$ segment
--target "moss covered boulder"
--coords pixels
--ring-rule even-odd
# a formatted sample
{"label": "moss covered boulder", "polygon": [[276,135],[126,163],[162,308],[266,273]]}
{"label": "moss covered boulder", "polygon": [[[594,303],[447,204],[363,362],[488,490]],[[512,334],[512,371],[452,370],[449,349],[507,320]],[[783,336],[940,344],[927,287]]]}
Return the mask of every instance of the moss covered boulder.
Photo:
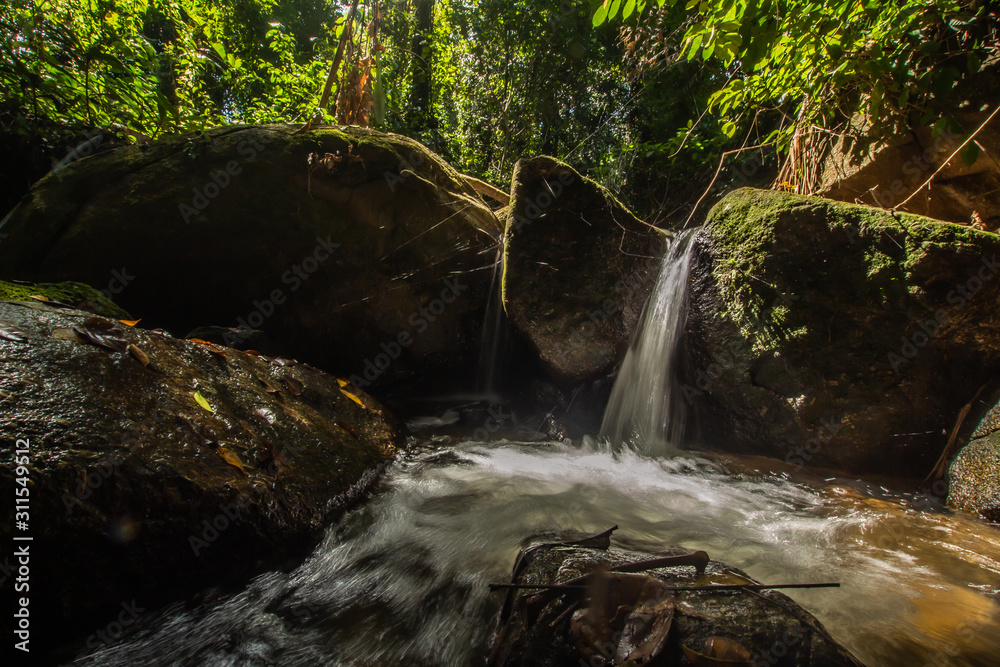
{"label": "moss covered boulder", "polygon": [[695,244],[683,358],[683,392],[693,409],[692,434],[708,446],[775,457],[794,463],[907,476],[927,475],[943,450],[961,410],[1000,367],[1000,237],[963,226],[811,197],[745,189],[729,194],[712,211]]}
{"label": "moss covered boulder", "polygon": [[465,368],[475,349],[490,272],[474,270],[493,263],[502,230],[491,210],[456,171],[423,146],[404,137],[351,128],[322,128],[300,134],[287,125],[224,128],[113,150],[74,162],[36,184],[4,223],[0,255],[3,277],[42,281],[76,280],[109,289],[117,301],[151,326],[161,326],[179,334],[204,325],[262,330],[296,356],[369,382],[410,376],[428,368]]}
{"label": "moss covered boulder", "polygon": [[621,361],[644,304],[654,285],[666,243],[666,234],[642,222],[598,184],[580,175],[566,164],[547,156],[518,161],[513,174],[511,202],[507,215],[503,288],[504,307],[513,326],[533,345],[546,370],[557,380],[575,382],[598,377],[610,371]]}
{"label": "moss covered boulder", "polygon": [[119,319],[131,319],[130,314],[118,306],[104,293],[85,284],[72,282],[54,283],[13,283],[0,280],[0,301],[22,301],[26,300],[49,301],[104,316]]}
{"label": "moss covered boulder", "polygon": [[949,481],[948,504],[952,507],[978,515],[992,522],[1000,523],[1000,402],[997,402],[978,424],[968,443],[955,458],[949,469]]}
{"label": "moss covered boulder", "polygon": [[[0,539],[10,546],[13,534],[31,536],[31,648],[37,651],[108,626],[125,605],[149,609],[205,586],[223,586],[305,555],[329,523],[361,496],[402,444],[400,431],[385,410],[363,391],[303,364],[182,340],[45,304],[0,302],[0,486],[14,496],[14,488],[25,488],[25,524],[15,524],[13,501],[0,512]],[[13,594],[9,578],[3,588],[6,608]]]}

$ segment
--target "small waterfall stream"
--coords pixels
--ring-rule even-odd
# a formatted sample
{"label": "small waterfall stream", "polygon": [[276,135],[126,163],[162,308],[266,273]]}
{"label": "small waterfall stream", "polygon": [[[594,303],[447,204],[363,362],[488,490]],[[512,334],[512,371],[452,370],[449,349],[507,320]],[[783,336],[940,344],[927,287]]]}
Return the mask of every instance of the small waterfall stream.
{"label": "small waterfall stream", "polygon": [[511,342],[509,328],[504,311],[502,298],[503,254],[504,246],[500,243],[492,273],[489,295],[485,314],[476,373],[476,394],[487,400],[498,401],[504,380],[504,372],[509,362]]}
{"label": "small waterfall stream", "polygon": [[685,409],[675,377],[674,364],[685,321],[685,302],[693,241],[697,230],[688,230],[677,236],[670,246],[663,260],[658,280],[645,306],[612,390],[601,428],[601,434],[614,444],[628,446],[639,452],[661,456],[679,453],[678,445],[683,432]]}

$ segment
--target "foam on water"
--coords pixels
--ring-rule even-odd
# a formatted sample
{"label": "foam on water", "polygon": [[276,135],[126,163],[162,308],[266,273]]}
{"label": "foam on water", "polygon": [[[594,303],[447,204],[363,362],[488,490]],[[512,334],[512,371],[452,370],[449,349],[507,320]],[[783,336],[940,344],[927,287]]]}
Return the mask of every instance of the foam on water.
{"label": "foam on water", "polygon": [[630,548],[676,546],[701,550],[768,583],[841,581],[841,589],[792,591],[792,596],[825,623],[832,634],[870,665],[992,665],[1000,645],[1000,530],[960,516],[907,509],[901,499],[872,497],[845,486],[811,487],[768,474],[730,475],[699,459],[650,459],[588,440],[582,448],[559,443],[465,443],[408,454],[391,469],[375,498],[346,517],[303,564],[290,573],[266,573],[236,595],[186,610],[177,608],[141,619],[138,632],[80,662],[86,664],[343,665],[469,665],[481,663],[500,599],[486,590],[487,582],[505,579],[524,538],[567,530],[596,532],[618,523],[617,543]]}

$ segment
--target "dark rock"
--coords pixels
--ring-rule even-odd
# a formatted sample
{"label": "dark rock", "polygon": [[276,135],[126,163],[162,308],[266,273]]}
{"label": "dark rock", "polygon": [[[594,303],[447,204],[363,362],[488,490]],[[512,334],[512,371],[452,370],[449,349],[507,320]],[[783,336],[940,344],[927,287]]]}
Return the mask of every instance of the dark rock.
{"label": "dark rock", "polygon": [[[644,646],[637,651],[651,660],[633,664],[690,665],[686,652],[707,653],[706,640],[721,637],[745,651],[743,662],[705,664],[800,666],[860,666],[859,662],[833,640],[816,619],[789,598],[776,591],[672,592],[663,590],[662,586],[687,586],[756,584],[746,573],[711,560],[702,575],[693,566],[665,567],[634,574],[599,574],[582,589],[546,595],[536,590],[513,591],[502,613],[501,624],[490,661],[490,666],[540,667],[625,664],[629,647]],[[563,547],[538,549],[520,570],[515,582],[529,584],[558,584],[595,572],[600,568],[612,569],[650,559],[682,553],[679,549],[650,554],[613,549]]]}
{"label": "dark rock", "polygon": [[287,356],[289,352],[273,341],[267,332],[255,329],[241,329],[234,327],[207,326],[194,329],[187,333],[184,338],[202,340],[244,351],[253,350],[269,356]]}
{"label": "dark rock", "polygon": [[490,272],[476,270],[493,263],[502,228],[491,210],[452,168],[420,144],[406,138],[353,128],[322,128],[300,134],[288,125],[224,128],[122,148],[77,161],[38,182],[14,211],[2,231],[9,235],[0,248],[0,265],[8,276],[33,280],[76,280],[102,286],[116,279],[116,300],[151,325],[180,333],[204,324],[262,330],[297,357],[326,368],[381,381],[411,377],[429,369],[468,369],[475,356]]}
{"label": "dark rock", "polygon": [[[0,337],[0,485],[11,491],[26,473],[30,513],[27,530],[15,529],[13,501],[0,512],[0,540],[11,546],[12,533],[30,535],[32,648],[107,624],[125,603],[148,609],[207,585],[224,586],[306,554],[330,522],[362,495],[402,443],[399,429],[378,403],[355,387],[344,386],[364,407],[343,392],[337,379],[302,364],[203,345],[122,325],[109,329],[88,320],[89,314],[37,304],[0,302],[0,321],[18,328],[20,341]],[[73,326],[134,345],[138,349],[121,352],[73,339]]]}
{"label": "dark rock", "polygon": [[730,194],[715,207],[695,244],[686,335],[682,344],[684,396],[694,405],[691,435],[712,447],[784,459],[788,462],[902,476],[926,476],[943,450],[961,409],[1000,368],[1000,236],[962,226],[811,197],[745,189]]}
{"label": "dark rock", "polygon": [[505,310],[514,328],[532,344],[548,373],[558,380],[570,383],[593,379],[609,372],[621,361],[644,304],[654,285],[666,244],[665,234],[635,217],[605,189],[554,158],[538,157],[518,161],[513,172],[511,205],[507,213],[503,298]]}
{"label": "dark rock", "polygon": [[951,507],[976,514],[989,521],[1000,523],[1000,401],[981,420],[968,443],[959,453],[951,464],[948,475],[949,479],[948,503]]}

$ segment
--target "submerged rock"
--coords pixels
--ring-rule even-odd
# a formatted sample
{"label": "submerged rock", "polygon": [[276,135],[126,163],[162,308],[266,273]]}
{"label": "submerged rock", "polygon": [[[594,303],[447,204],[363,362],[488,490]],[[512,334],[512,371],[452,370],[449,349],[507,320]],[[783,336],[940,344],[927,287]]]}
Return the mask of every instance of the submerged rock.
{"label": "submerged rock", "polygon": [[[0,443],[0,481],[5,489],[28,488],[28,519],[15,530],[14,503],[6,503],[0,526],[0,539],[11,545],[12,534],[31,536],[31,614],[33,649],[112,620],[123,604],[148,609],[208,585],[223,586],[307,553],[323,529],[366,490],[403,441],[395,422],[370,395],[306,365],[178,339],[38,303],[0,303]],[[87,649],[103,642],[91,636]]]}
{"label": "submerged rock", "polygon": [[562,591],[512,590],[504,607],[490,662],[491,667],[509,666],[530,667],[625,665],[701,665],[860,666],[859,662],[833,640],[816,619],[789,598],[776,591],[670,591],[667,586],[737,585],[758,583],[739,570],[709,559],[702,551],[697,567],[689,564],[637,571],[636,564],[647,560],[683,554],[679,549],[652,554],[576,546],[522,550],[515,568],[515,584],[564,584],[585,576],[575,584],[582,587]]}
{"label": "submerged rock", "polygon": [[511,204],[507,214],[503,290],[504,307],[512,325],[533,345],[546,370],[559,381],[574,382],[596,378],[611,371],[621,361],[644,304],[654,285],[666,244],[666,234],[642,222],[598,184],[580,175],[566,164],[547,156],[520,160],[513,171]]}
{"label": "submerged rock", "polygon": [[182,333],[204,325],[263,330],[280,346],[298,357],[339,372],[357,373],[358,383],[410,377],[426,369],[468,369],[481,325],[489,272],[476,270],[492,264],[502,229],[492,211],[456,171],[423,146],[407,138],[354,128],[322,128],[300,134],[290,125],[228,127],[112,150],[67,165],[34,186],[4,224],[0,263],[6,276],[39,281],[76,280],[102,286],[119,277],[117,302],[148,319],[145,323]]}
{"label": "submerged rock", "polygon": [[729,194],[710,213],[704,232],[696,239],[683,357],[683,393],[693,409],[693,436],[715,448],[776,457],[792,463],[833,467],[859,472],[925,476],[943,450],[961,409],[1000,369],[1000,237],[963,226],[811,197],[745,189]]}
{"label": "submerged rock", "polygon": [[948,503],[951,507],[977,514],[989,521],[1000,523],[1000,403],[996,403],[979,423],[968,443],[955,458],[950,467],[948,476],[949,480]]}

